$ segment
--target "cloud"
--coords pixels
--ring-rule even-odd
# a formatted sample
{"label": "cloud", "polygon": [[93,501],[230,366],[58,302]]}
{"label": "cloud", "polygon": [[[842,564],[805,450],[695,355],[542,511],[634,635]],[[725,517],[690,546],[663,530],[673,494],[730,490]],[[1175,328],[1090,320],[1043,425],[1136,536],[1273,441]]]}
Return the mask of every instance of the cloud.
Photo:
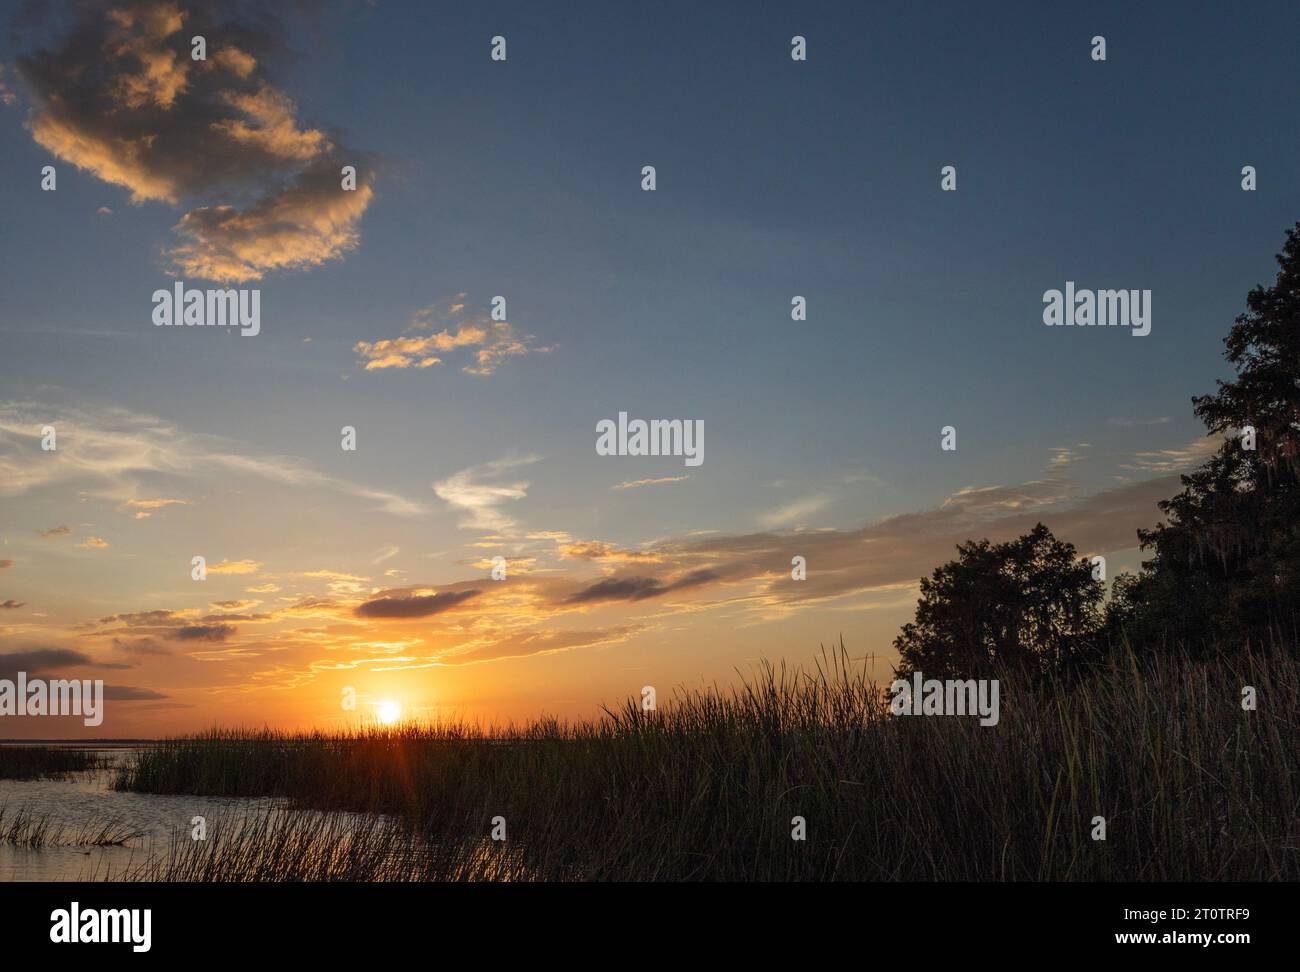
{"label": "cloud", "polygon": [[300,176],[298,185],[267,197],[242,212],[229,204],[203,207],[183,215],[175,230],[191,240],[172,249],[170,254],[184,274],[224,282],[259,280],[267,271],[309,269],[338,258],[359,244],[358,222],[374,197],[370,185],[359,185],[355,191],[340,190],[338,165],[315,166]]}
{"label": "cloud", "polygon": [[38,535],[43,539],[48,539],[70,535],[72,532],[71,528],[65,525],[61,525],[53,528],[37,531]]}
{"label": "cloud", "polygon": [[[431,664],[442,666],[458,666],[608,646],[622,642],[635,633],[645,629],[645,625],[629,624],[601,630],[563,630],[541,629],[499,638],[488,637],[441,652]],[[425,664],[401,666],[407,668],[429,667]]]}
{"label": "cloud", "polygon": [[105,685],[103,698],[107,700],[121,701],[155,700],[169,698],[165,694],[149,689],[131,686],[115,685]]}
{"label": "cloud", "polygon": [[235,561],[222,561],[206,568],[207,574],[229,574],[233,575],[255,573],[263,566],[260,562],[249,559]]}
{"label": "cloud", "polygon": [[610,488],[614,490],[623,490],[670,483],[682,481],[688,479],[690,475],[675,476],[627,481],[614,485]]}
{"label": "cloud", "polygon": [[[490,315],[481,313],[463,318],[465,303],[454,303],[441,313],[435,304],[413,313],[404,335],[372,342],[358,341],[353,348],[367,371],[425,369],[443,362],[443,355],[465,349],[472,350],[471,358],[461,369],[466,373],[478,376],[491,375],[506,359],[531,353],[547,353],[554,348],[534,346],[532,335],[519,335],[509,322],[493,320]],[[438,316],[456,327],[454,331],[446,328],[434,334],[422,335],[418,333],[433,327]]]}
{"label": "cloud", "polygon": [[698,587],[719,578],[718,574],[710,570],[697,570],[669,583],[665,583],[655,578],[645,577],[606,578],[565,598],[565,603],[573,604],[623,600],[636,601],[658,597],[676,591]]}
{"label": "cloud", "polygon": [[600,561],[657,562],[661,560],[660,556],[650,552],[628,550],[604,541],[578,541],[570,543],[559,543],[558,550],[561,557],[586,560]]}
{"label": "cloud", "polygon": [[164,624],[172,621],[178,617],[175,611],[157,609],[152,611],[142,612],[133,612],[113,614],[99,619],[100,625],[121,624],[129,627]]}
{"label": "cloud", "polygon": [[[298,687],[329,670],[399,671],[480,663],[554,652],[601,648],[665,627],[680,628],[682,613],[717,612],[718,623],[736,627],[835,602],[848,609],[903,611],[914,599],[918,579],[954,556],[958,543],[983,536],[995,542],[1021,535],[1040,520],[1086,555],[1134,549],[1137,529],[1159,521],[1158,501],[1178,490],[1176,475],[1130,484],[1079,499],[1063,486],[1044,482],[965,488],[939,506],[844,529],[797,532],[773,529],[744,534],[688,534],[630,549],[605,539],[576,540],[562,530],[523,533],[521,562],[536,556],[555,564],[512,574],[505,582],[483,583],[481,576],[448,585],[425,584],[375,591],[365,578],[332,570],[274,574],[277,579],[310,577],[330,585],[329,597],[296,595],[286,605],[260,615],[202,614],[201,609],[122,611],[76,630],[76,636],[111,645],[119,658],[133,663],[173,649],[176,664],[216,661],[233,669],[228,687],[239,692],[251,684]],[[598,630],[571,630],[596,610],[614,615],[614,626]],[[512,478],[508,462],[469,479],[479,485]],[[807,557],[807,580],[790,581],[790,560],[795,555]],[[65,664],[93,664],[87,654],[77,653],[51,659]],[[243,609],[244,603],[212,602],[212,608]]]}
{"label": "cloud", "polygon": [[446,592],[423,596],[402,595],[394,596],[386,595],[363,603],[355,609],[355,616],[369,618],[421,618],[443,613],[480,594],[479,590],[472,589],[454,592]]}
{"label": "cloud", "polygon": [[[97,495],[119,504],[136,502],[142,475],[153,473],[202,478],[215,472],[240,473],[296,488],[324,488],[376,502],[375,509],[398,515],[425,513],[425,506],[395,494],[374,489],[323,474],[297,458],[279,455],[251,455],[239,452],[227,441],[211,436],[194,436],[156,416],[106,406],[88,410],[62,408],[23,402],[0,402],[0,496],[15,496],[65,481],[92,481],[104,487]],[[58,427],[60,447],[54,453],[40,450],[38,430],[47,423]]]}
{"label": "cloud", "polygon": [[1223,440],[1220,436],[1207,436],[1196,439],[1182,447],[1160,450],[1140,452],[1133,455],[1127,463],[1121,463],[1120,468],[1146,473],[1166,474],[1181,471],[1198,465],[1221,448]]}
{"label": "cloud", "polygon": [[[1068,447],[1056,447],[1049,450],[1050,456],[1048,464],[1048,470],[1053,472],[1065,469],[1081,461],[1085,458],[1082,454]],[[1087,444],[1081,444],[1075,448],[1087,448]]]}
{"label": "cloud", "polygon": [[163,656],[172,654],[169,649],[157,643],[154,639],[149,637],[128,639],[118,637],[114,637],[111,643],[114,648],[126,654],[152,656]]}
{"label": "cloud", "polygon": [[515,525],[515,521],[499,509],[504,503],[525,498],[530,484],[526,481],[501,482],[502,477],[512,470],[539,461],[539,456],[507,457],[465,469],[431,485],[438,497],[461,513],[460,526],[468,528],[507,531]]}
{"label": "cloud", "polygon": [[[269,271],[311,268],[338,258],[359,244],[359,220],[373,199],[373,171],[364,158],[342,146],[335,134],[300,123],[294,100],[269,82],[265,68],[285,59],[278,21],[265,8],[244,21],[233,16],[238,6],[154,0],[122,0],[114,5],[84,4],[57,44],[19,56],[16,67],[34,97],[27,125],[34,140],[52,154],[103,181],[129,190],[131,202],[194,206],[174,226],[180,241],[165,254],[180,273],[220,281],[257,280]],[[201,34],[209,40],[208,60],[192,61],[188,38]],[[357,165],[356,191],[341,189],[342,165]]]}
{"label": "cloud", "polygon": [[[1160,516],[1156,502],[1178,490],[1177,477],[1171,475],[1032,510],[1000,501],[1042,488],[1029,484],[959,489],[957,501],[847,529],[800,532],[773,530],[743,534],[687,534],[630,550],[608,540],[575,540],[563,531],[533,531],[525,535],[540,558],[549,548],[557,566],[511,574],[507,581],[486,583],[480,578],[442,585],[413,585],[375,592],[360,578],[329,569],[307,572],[338,589],[328,597],[300,597],[266,615],[202,614],[198,609],[128,611],[107,615],[78,634],[111,645],[117,658],[136,663],[172,653],[170,664],[219,663],[231,669],[229,678],[212,686],[216,692],[243,692],[253,685],[300,688],[325,673],[352,670],[391,673],[495,662],[558,652],[596,650],[664,629],[682,630],[684,613],[712,612],[716,623],[735,628],[825,606],[904,613],[914,601],[918,579],[954,556],[958,543],[983,536],[996,542],[1023,534],[1040,520],[1087,555],[1135,548],[1137,527],[1152,526]],[[95,664],[88,654],[42,655],[34,661],[64,665]],[[792,556],[807,557],[808,577],[799,583],[789,580]],[[580,622],[596,611],[613,615],[611,626],[588,630]],[[620,572],[590,577],[564,569],[594,565]],[[213,602],[214,609],[244,606]]]}
{"label": "cloud", "polygon": [[177,640],[188,641],[223,642],[237,631],[233,625],[217,623],[219,624],[207,624],[187,625],[177,629],[174,635]]}
{"label": "cloud", "polygon": [[11,610],[17,609],[25,606],[25,602],[16,601],[12,599],[8,599],[3,602],[0,602],[0,609]]}
{"label": "cloud", "polygon": [[53,648],[29,650],[0,654],[0,676],[11,677],[20,672],[35,674],[77,666],[117,669],[130,668],[130,665],[98,662],[82,652],[70,649]]}
{"label": "cloud", "polygon": [[1163,416],[1149,419],[1145,419],[1121,417],[1114,417],[1106,419],[1108,424],[1119,427],[1126,427],[1145,426],[1167,424],[1171,422],[1172,418]]}
{"label": "cloud", "polygon": [[5,69],[3,64],[0,64],[0,102],[9,107],[15,106],[18,101],[17,97],[8,87],[4,79]]}
{"label": "cloud", "polygon": [[76,545],[80,548],[87,549],[102,549],[111,546],[108,542],[99,537],[89,536],[84,543]]}
{"label": "cloud", "polygon": [[6,569],[11,567],[14,565],[15,561],[11,559],[0,559],[0,569]]}
{"label": "cloud", "polygon": [[819,512],[827,506],[829,501],[828,496],[816,495],[798,499],[774,510],[760,515],[759,520],[762,525],[771,528],[788,526],[796,524]]}
{"label": "cloud", "polygon": [[128,510],[135,510],[134,517],[138,519],[150,518],[154,512],[173,505],[190,505],[191,501],[187,499],[178,499],[158,498],[145,500],[135,499],[127,500],[119,509]]}
{"label": "cloud", "polygon": [[376,566],[390,559],[400,553],[400,548],[394,545],[387,545],[376,552],[375,558],[371,560],[371,565]]}
{"label": "cloud", "polygon": [[944,508],[957,508],[969,513],[985,514],[1010,512],[1045,507],[1060,503],[1074,494],[1076,487],[1070,482],[1062,478],[1053,478],[1006,486],[964,487],[944,501]]}

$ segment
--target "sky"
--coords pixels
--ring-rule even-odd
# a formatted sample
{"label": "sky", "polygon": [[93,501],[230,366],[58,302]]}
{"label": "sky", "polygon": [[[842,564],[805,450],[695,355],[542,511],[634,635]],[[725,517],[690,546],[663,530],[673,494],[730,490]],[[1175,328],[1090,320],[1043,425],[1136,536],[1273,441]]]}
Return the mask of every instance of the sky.
{"label": "sky", "polygon": [[[805,665],[838,641],[887,679],[897,630],[913,613],[918,582],[968,538],[1010,539],[1040,521],[1114,573],[1137,566],[1136,529],[1153,526],[1178,477],[1214,450],[1189,403],[1228,375],[1221,344],[1250,287],[1271,282],[1284,231],[1300,217],[1300,91],[1293,82],[1300,9],[1291,3],[1127,5],[813,4],[205,3],[127,0],[114,3],[6,3],[0,35],[0,171],[0,674],[104,679],[109,700],[103,726],[29,717],[5,719],[0,737],[149,737],[222,725],[338,728],[394,700],[408,718],[588,718],[653,684],[658,694],[729,683],[765,659]],[[260,290],[260,332],[153,325],[153,293],[176,284]],[[1152,329],[1044,327],[1043,292],[1078,286],[1151,291]],[[597,423],[619,416],[703,422],[703,458],[598,455]],[[956,428],[956,450],[941,449],[943,427]]]}

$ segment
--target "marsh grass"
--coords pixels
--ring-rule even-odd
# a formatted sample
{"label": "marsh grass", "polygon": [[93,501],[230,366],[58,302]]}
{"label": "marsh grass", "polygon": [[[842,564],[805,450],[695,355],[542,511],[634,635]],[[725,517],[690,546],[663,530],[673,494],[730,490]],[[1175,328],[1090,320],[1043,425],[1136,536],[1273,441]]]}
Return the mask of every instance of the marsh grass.
{"label": "marsh grass", "polygon": [[53,824],[48,815],[31,813],[23,808],[12,810],[0,805],[0,843],[32,849],[52,847],[91,847],[124,846],[129,842],[145,834],[121,822],[113,820],[72,830]]}
{"label": "marsh grass", "polygon": [[101,756],[85,750],[59,746],[5,746],[0,746],[0,779],[31,779],[64,777],[73,773],[101,769],[107,766],[107,761]]}
{"label": "marsh grass", "polygon": [[[809,671],[768,666],[733,690],[682,691],[650,713],[634,698],[596,720],[485,727],[426,723],[347,734],[220,731],[157,743],[121,768],[116,787],[155,793],[287,798],[293,807],[327,814],[252,821],[230,831],[217,847],[177,846],[160,874],[219,880],[337,879],[912,880],[1291,880],[1300,877],[1300,664],[1293,655],[1234,655],[1203,662],[1122,654],[1077,682],[1038,684],[1008,674],[1001,682],[1001,722],[982,728],[974,717],[891,717],[884,687],[872,683],[840,646]],[[496,815],[507,819],[509,858],[484,842]],[[343,812],[370,814],[354,837],[339,836]],[[1258,690],[1258,711],[1242,711],[1242,687]],[[807,820],[807,841],[790,839],[795,815]],[[1092,840],[1093,817],[1106,817],[1107,840]]]}
{"label": "marsh grass", "polygon": [[470,880],[517,881],[532,878],[519,851],[481,839],[433,844],[398,820],[380,815],[309,811],[265,806],[237,810],[211,824],[204,840],[195,840],[190,832],[177,831],[162,851],[105,878],[123,880],[214,882],[281,882]]}

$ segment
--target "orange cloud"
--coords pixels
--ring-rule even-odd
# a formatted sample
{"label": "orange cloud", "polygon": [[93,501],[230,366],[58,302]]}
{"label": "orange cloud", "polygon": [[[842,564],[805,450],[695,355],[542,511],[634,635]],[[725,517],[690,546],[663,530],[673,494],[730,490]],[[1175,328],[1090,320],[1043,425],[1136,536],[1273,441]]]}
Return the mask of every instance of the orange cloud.
{"label": "orange cloud", "polygon": [[[173,265],[183,274],[224,282],[255,281],[271,271],[312,268],[341,257],[359,244],[359,221],[373,199],[373,172],[362,156],[347,150],[323,130],[299,125],[293,100],[263,77],[263,61],[243,47],[276,53],[280,43],[260,23],[226,20],[222,7],[160,0],[136,0],[109,8],[86,4],[58,47],[21,55],[17,65],[36,100],[27,125],[35,141],[55,156],[109,183],[129,190],[133,204],[198,202],[174,227],[181,240],[166,252]],[[238,35],[243,46],[217,47],[208,61],[195,62],[189,57],[188,37],[200,34],[212,41]],[[343,189],[341,169],[351,163],[357,170],[355,190]]]}
{"label": "orange cloud", "polygon": [[427,336],[405,336],[432,328],[439,316],[449,321],[462,315],[466,306],[461,296],[441,311],[438,304],[415,311],[403,336],[371,342],[358,341],[353,348],[367,371],[417,369],[424,369],[443,362],[442,355],[461,349],[473,349],[471,360],[462,367],[463,372],[478,376],[491,375],[506,359],[531,353],[547,353],[553,348],[534,346],[532,335],[518,335],[509,322],[492,320],[490,316],[481,314],[455,322],[455,331],[448,328]]}
{"label": "orange cloud", "polygon": [[254,573],[262,567],[262,563],[249,559],[235,561],[224,561],[206,568],[208,574],[243,574]]}

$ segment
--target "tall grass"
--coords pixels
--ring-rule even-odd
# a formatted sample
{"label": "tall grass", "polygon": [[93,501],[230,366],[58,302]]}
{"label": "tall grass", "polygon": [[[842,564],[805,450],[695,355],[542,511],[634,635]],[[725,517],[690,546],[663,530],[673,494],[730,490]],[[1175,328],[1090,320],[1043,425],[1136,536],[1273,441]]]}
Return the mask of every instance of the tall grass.
{"label": "tall grass", "polygon": [[6,746],[0,746],[0,779],[28,779],[60,777],[77,772],[99,769],[107,765],[105,758],[85,750],[58,746]]}
{"label": "tall grass", "polygon": [[84,826],[76,831],[52,824],[49,815],[32,813],[24,808],[12,810],[0,804],[0,844],[9,844],[31,849],[51,847],[122,846],[145,834],[120,821],[110,820],[100,824]]}
{"label": "tall grass", "polygon": [[[348,735],[223,731],[158,743],[124,766],[115,785],[144,792],[283,797],[302,809],[383,813],[401,825],[367,832],[362,858],[417,836],[425,856],[407,877],[668,880],[1279,880],[1300,878],[1300,663],[1292,655],[1236,655],[1201,662],[1121,655],[1089,677],[1072,684],[1030,684],[1008,673],[1001,686],[1001,721],[983,728],[974,717],[891,717],[885,694],[840,648],[811,671],[768,666],[733,691],[685,691],[650,713],[635,698],[597,720],[569,723],[550,720],[480,730],[458,724],[413,725]],[[227,879],[256,879],[261,867],[273,875],[295,870],[259,857],[251,834],[237,840],[249,849],[227,855]],[[478,855],[497,815],[505,818],[512,864],[492,870]],[[332,834],[297,827],[297,853],[320,856],[336,844]],[[170,865],[174,874],[195,873],[202,848],[182,847]],[[296,871],[326,877],[348,872],[338,861]],[[1258,710],[1242,710],[1242,687],[1258,690]],[[806,819],[807,840],[790,837],[795,816]],[[1106,840],[1091,838],[1097,816],[1105,818]]]}
{"label": "tall grass", "polygon": [[189,831],[176,831],[167,845],[141,862],[126,865],[119,873],[104,873],[106,879],[157,881],[230,882],[482,880],[515,881],[532,878],[519,851],[481,839],[434,844],[393,818],[372,814],[322,813],[269,806],[240,809],[214,821],[204,840],[196,842]]}

